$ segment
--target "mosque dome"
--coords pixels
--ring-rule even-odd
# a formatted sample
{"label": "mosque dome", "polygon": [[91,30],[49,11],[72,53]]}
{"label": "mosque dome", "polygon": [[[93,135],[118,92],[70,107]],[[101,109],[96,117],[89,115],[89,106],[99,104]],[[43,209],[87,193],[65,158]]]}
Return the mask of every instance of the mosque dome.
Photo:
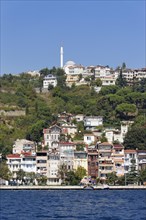
{"label": "mosque dome", "polygon": [[73,61],[67,61],[65,64],[65,66],[74,66],[75,64],[75,62]]}

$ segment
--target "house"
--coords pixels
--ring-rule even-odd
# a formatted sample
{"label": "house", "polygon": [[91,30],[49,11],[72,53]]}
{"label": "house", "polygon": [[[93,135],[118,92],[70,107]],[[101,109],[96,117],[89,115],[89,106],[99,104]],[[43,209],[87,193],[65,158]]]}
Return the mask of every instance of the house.
{"label": "house", "polygon": [[75,124],[71,124],[67,123],[69,124],[65,123],[67,124],[63,124],[61,125],[62,133],[62,134],[69,135],[73,138],[77,132],[77,126]]}
{"label": "house", "polygon": [[113,150],[113,145],[107,142],[102,142],[104,143],[98,144],[98,154],[99,170],[98,175],[99,179],[105,181],[107,177],[107,174],[113,172],[114,172],[114,161],[112,156]]}
{"label": "house", "polygon": [[24,139],[17,139],[14,144],[13,147],[13,151],[12,149],[13,154],[21,154],[23,152],[31,152],[31,153],[35,152],[36,148],[35,143],[32,141],[31,141]]}
{"label": "house", "polygon": [[50,127],[51,128],[45,129],[43,130],[44,136],[44,146],[48,146],[48,148],[52,148],[53,149],[58,148],[59,143],[60,139],[61,129],[58,125],[54,125]]}
{"label": "house", "polygon": [[90,130],[88,129],[92,130],[96,129],[97,126],[102,126],[103,124],[103,117],[101,116],[85,116],[84,119],[84,126],[86,130]]}
{"label": "house", "polygon": [[63,112],[59,114],[58,113],[58,117],[57,121],[60,123],[70,123],[73,118],[73,115],[70,113],[68,113],[65,111]]}
{"label": "house", "polygon": [[106,137],[108,142],[111,143],[116,142],[114,141],[121,143],[125,142],[124,141],[124,139],[127,133],[130,126],[132,125],[133,121],[122,121],[121,124],[121,130],[111,128],[107,129],[105,129],[104,134],[105,132],[105,137]]}
{"label": "house", "polygon": [[32,172],[36,173],[36,153],[24,152],[26,153],[22,153],[21,156],[22,160],[21,161],[21,169],[25,171],[26,172]]}
{"label": "house", "polygon": [[84,134],[84,143],[88,145],[94,144],[95,143],[97,139],[96,136],[92,133],[87,133],[89,134]]}
{"label": "house", "polygon": [[23,172],[35,172],[36,174],[36,157],[35,153],[27,152],[27,153],[25,152],[21,154],[11,154],[7,155],[7,164],[10,171],[14,174],[15,174],[21,169],[25,171]]}
{"label": "house", "polygon": [[22,158],[20,154],[9,154],[6,156],[7,162],[7,164],[9,169],[13,174],[13,175],[17,173],[15,172],[18,172],[21,168],[21,163],[22,165],[21,161],[22,163]]}
{"label": "house", "polygon": [[57,80],[56,76],[54,76],[50,74],[48,75],[45,77],[44,76],[43,83],[43,87],[44,89],[48,89],[49,85],[53,85],[51,86],[56,87],[57,85]]}
{"label": "house", "polygon": [[115,85],[116,81],[116,79],[114,75],[109,75],[111,76],[107,76],[100,78],[102,82],[102,86],[106,86]]}
{"label": "house", "polygon": [[83,121],[84,119],[84,115],[82,114],[78,114],[73,117],[75,118],[77,122]]}

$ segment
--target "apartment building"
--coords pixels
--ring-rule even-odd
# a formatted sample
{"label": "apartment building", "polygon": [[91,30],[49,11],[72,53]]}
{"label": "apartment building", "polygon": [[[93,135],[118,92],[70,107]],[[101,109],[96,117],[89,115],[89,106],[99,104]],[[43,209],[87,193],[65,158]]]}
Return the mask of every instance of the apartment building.
{"label": "apartment building", "polygon": [[47,151],[42,151],[44,152],[36,152],[36,173],[40,175],[44,175],[47,176],[47,165],[48,155]]}
{"label": "apartment building", "polygon": [[47,185],[61,185],[61,179],[59,177],[58,172],[60,164],[60,153],[57,151],[52,151],[54,152],[50,152],[48,155],[47,166]]}
{"label": "apartment building", "polygon": [[131,167],[132,169],[134,165],[135,167],[136,172],[138,169],[138,159],[137,152],[136,150],[128,149],[124,151],[124,167],[125,171],[123,172],[127,173],[131,171]]}
{"label": "apartment building", "polygon": [[113,156],[112,158],[113,154],[113,145],[107,142],[104,142],[98,145],[98,154],[99,170],[98,175],[99,179],[104,181],[106,178],[108,173],[114,172],[115,170]]}
{"label": "apartment building", "polygon": [[77,170],[77,168],[81,166],[82,167],[87,171],[87,175],[88,173],[88,165],[87,156],[87,152],[83,151],[75,151],[74,154],[73,169],[76,170]]}
{"label": "apartment building", "polygon": [[92,145],[94,146],[90,146],[87,148],[88,162],[88,176],[89,176],[93,179],[94,179],[95,181],[98,176],[98,151],[96,147],[97,146]]}

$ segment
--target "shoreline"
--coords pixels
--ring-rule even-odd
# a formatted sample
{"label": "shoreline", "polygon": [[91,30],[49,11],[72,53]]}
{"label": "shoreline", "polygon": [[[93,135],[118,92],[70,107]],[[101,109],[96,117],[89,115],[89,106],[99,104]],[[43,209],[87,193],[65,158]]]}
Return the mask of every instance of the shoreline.
{"label": "shoreline", "polygon": [[[0,190],[86,190],[82,187],[84,186],[0,186]],[[128,186],[109,186],[109,189],[107,190],[146,190],[146,186],[142,186],[130,185]],[[103,189],[103,186],[94,186],[94,190],[106,190],[108,189]]]}

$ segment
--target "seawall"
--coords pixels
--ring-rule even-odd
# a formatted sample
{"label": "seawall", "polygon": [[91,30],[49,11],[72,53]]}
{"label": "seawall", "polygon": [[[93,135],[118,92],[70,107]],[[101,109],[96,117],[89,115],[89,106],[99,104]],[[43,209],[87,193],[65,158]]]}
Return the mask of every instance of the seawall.
{"label": "seawall", "polygon": [[[0,190],[84,190],[83,186],[0,186]],[[141,186],[132,185],[128,186],[109,186],[109,190],[146,190],[146,186]],[[103,186],[94,186],[94,190],[103,190]]]}

